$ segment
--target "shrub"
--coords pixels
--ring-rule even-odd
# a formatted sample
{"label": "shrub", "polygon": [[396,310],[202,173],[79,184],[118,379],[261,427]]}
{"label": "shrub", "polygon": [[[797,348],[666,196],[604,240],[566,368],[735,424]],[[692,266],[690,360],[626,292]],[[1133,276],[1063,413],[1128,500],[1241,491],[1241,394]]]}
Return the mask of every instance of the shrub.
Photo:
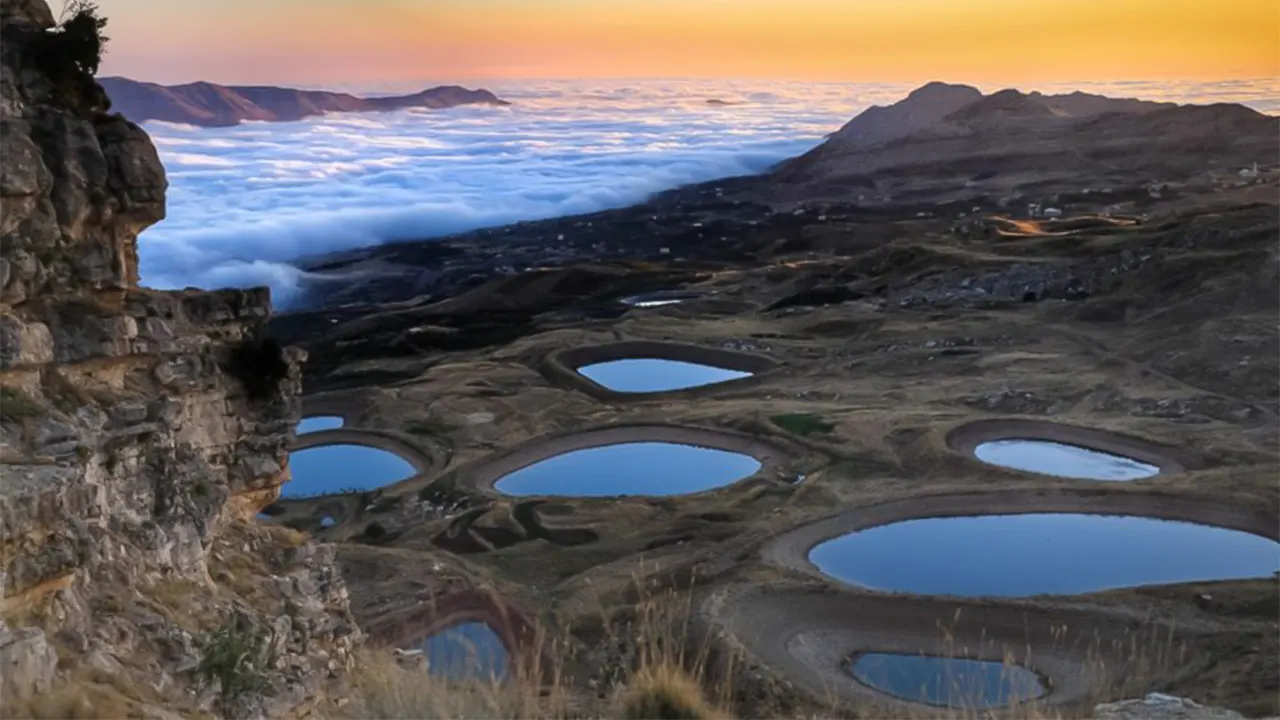
{"label": "shrub", "polygon": [[209,635],[202,644],[205,656],[196,670],[207,682],[219,681],[224,705],[245,694],[258,691],[264,686],[263,670],[260,664],[260,657],[263,647],[263,637],[252,629],[242,627],[233,622]]}
{"label": "shrub", "polygon": [[72,110],[109,109],[110,103],[105,94],[93,79],[99,68],[108,38],[102,32],[108,21],[99,14],[98,6],[90,0],[73,0],[64,7],[60,24],[52,30],[36,37],[32,47],[34,63],[49,77],[55,88],[55,96]]}
{"label": "shrub", "polygon": [[619,696],[613,716],[630,720],[700,720],[719,717],[718,713],[709,705],[697,683],[679,667],[672,664],[664,664],[649,668],[645,668],[632,677],[625,691]]}
{"label": "shrub", "polygon": [[107,19],[100,16],[98,6],[90,0],[73,0],[64,7],[61,24],[57,31],[63,35],[63,49],[69,59],[83,72],[94,75],[98,72],[108,38],[102,32],[107,23]]}
{"label": "shrub", "polygon": [[227,368],[228,372],[245,386],[251,398],[260,400],[271,397],[278,390],[280,383],[289,376],[290,367],[285,355],[284,347],[273,337],[258,337],[245,340],[233,349]]}
{"label": "shrub", "polygon": [[10,387],[0,387],[0,418],[17,421],[39,414],[42,408],[38,402],[21,390]]}
{"label": "shrub", "polygon": [[809,413],[792,413],[772,416],[771,421],[778,427],[790,433],[803,436],[815,434],[827,434],[834,430],[835,426],[824,421],[816,415]]}

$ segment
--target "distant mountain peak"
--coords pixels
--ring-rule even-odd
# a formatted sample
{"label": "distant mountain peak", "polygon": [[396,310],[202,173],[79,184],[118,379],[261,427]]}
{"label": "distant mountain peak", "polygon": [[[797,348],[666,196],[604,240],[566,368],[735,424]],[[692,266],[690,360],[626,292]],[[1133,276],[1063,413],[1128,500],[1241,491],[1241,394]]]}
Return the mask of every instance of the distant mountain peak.
{"label": "distant mountain peak", "polygon": [[225,86],[203,81],[171,86],[166,86],[119,77],[109,77],[98,80],[112,102],[113,109],[135,122],[156,120],[210,127],[232,126],[244,121],[294,121],[331,112],[370,112],[414,108],[442,109],[464,105],[510,105],[487,90],[451,85],[428,88],[409,95],[362,98],[347,93],[302,90],[272,86]]}

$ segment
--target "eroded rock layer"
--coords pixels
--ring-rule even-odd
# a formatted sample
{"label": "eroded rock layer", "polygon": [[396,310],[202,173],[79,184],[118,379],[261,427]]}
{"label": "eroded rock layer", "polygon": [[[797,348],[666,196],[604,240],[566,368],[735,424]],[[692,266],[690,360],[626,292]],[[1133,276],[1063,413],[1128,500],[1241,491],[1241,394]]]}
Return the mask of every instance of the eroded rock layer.
{"label": "eroded rock layer", "polygon": [[232,716],[297,713],[326,696],[326,683],[346,666],[356,632],[331,547],[310,545],[292,531],[258,528],[252,517],[287,477],[287,450],[297,419],[301,352],[283,348],[262,334],[271,306],[266,290],[155,292],[138,287],[137,233],[164,217],[166,178],[155,148],[139,126],[105,112],[104,96],[88,74],[50,60],[57,52],[53,15],[42,0],[2,0],[3,41],[0,56],[0,248],[0,581],[0,668],[4,714],[69,716],[81,704],[107,715],[209,712]]}

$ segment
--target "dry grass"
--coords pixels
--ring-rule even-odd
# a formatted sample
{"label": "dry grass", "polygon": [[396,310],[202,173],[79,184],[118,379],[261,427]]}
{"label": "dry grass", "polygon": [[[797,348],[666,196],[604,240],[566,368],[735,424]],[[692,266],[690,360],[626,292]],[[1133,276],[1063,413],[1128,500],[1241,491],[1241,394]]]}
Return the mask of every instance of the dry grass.
{"label": "dry grass", "polygon": [[389,651],[367,650],[358,656],[353,679],[355,698],[349,705],[337,711],[337,716],[354,719],[387,720],[413,718],[428,720],[463,718],[526,718],[559,717],[542,706],[537,683],[522,682],[518,677],[514,682],[454,681],[430,675],[418,667],[401,667]]}
{"label": "dry grass", "polygon": [[[706,695],[701,681],[706,679],[705,652],[687,653],[689,599],[672,596],[656,601],[644,601],[618,618],[604,620],[605,646],[626,637],[634,650],[630,667],[619,668],[622,677],[602,678],[599,657],[586,661],[593,674],[589,689],[580,674],[574,681],[567,666],[582,643],[567,638],[544,644],[541,637],[531,645],[549,650],[545,653],[531,652],[508,665],[506,680],[450,679],[430,675],[421,667],[401,666],[391,651],[367,649],[357,658],[354,701],[333,714],[349,718],[538,718],[615,717],[654,720],[690,720],[731,717]],[[543,656],[555,658],[548,668]],[[598,689],[612,686],[612,693]],[[718,686],[727,693],[728,683]]]}
{"label": "dry grass", "polygon": [[729,717],[711,706],[700,687],[683,668],[669,664],[646,667],[632,677],[629,684],[619,695],[609,716],[631,720],[698,720]]}
{"label": "dry grass", "polygon": [[522,673],[507,681],[453,680],[430,675],[420,668],[401,666],[389,651],[367,650],[358,657],[353,680],[355,699],[334,714],[339,717],[379,720],[410,718],[437,720],[472,718],[513,719],[601,716],[600,710],[607,710],[603,716],[649,720],[695,720],[730,717],[711,704],[693,677],[681,667],[669,664],[642,667],[617,694],[608,708],[567,707],[566,698],[573,692],[563,683],[563,676],[555,673],[549,683],[538,682],[535,673]]}

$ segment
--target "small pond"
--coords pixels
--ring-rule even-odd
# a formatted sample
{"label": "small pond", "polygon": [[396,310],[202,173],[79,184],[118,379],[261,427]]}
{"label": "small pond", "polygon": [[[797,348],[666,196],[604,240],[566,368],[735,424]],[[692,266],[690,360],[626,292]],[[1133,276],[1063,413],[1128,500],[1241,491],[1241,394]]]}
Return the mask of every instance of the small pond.
{"label": "small pond", "polygon": [[690,292],[674,291],[670,292],[659,292],[643,294],[622,298],[620,303],[637,308],[649,308],[681,303],[685,301],[700,298],[700,293]]}
{"label": "small pond", "polygon": [[486,624],[479,622],[465,622],[448,628],[429,637],[421,645],[429,673],[455,679],[479,679],[487,681],[501,679],[507,672],[507,652],[499,636]]}
{"label": "small pond", "polygon": [[1016,439],[1005,439],[981,443],[975,450],[975,456],[984,462],[1014,469],[1067,478],[1107,481],[1126,481],[1154,476],[1160,472],[1159,468],[1137,460],[1077,446],[1042,440]]}
{"label": "small pond", "polygon": [[413,465],[398,455],[384,450],[357,444],[332,444],[297,450],[290,453],[291,480],[281,487],[281,496],[285,498],[298,498],[342,492],[371,490],[399,482],[413,476],[417,470]]}
{"label": "small pond", "polygon": [[1042,594],[1075,594],[1146,585],[1262,577],[1280,569],[1280,543],[1240,531],[1196,524],[1139,517],[1060,513],[931,518],[902,521],[858,531],[820,543],[810,551],[809,560],[823,572],[848,583],[876,590],[940,595],[1021,597]]}
{"label": "small pond", "polygon": [[855,657],[848,670],[859,682],[899,699],[947,708],[986,709],[1027,701],[1042,696],[1046,690],[1037,674],[1024,667],[996,662],[957,658],[890,653],[865,653]]}
{"label": "small pond", "polygon": [[664,392],[713,384],[751,376],[751,373],[695,363],[653,358],[634,358],[609,361],[582,366],[577,371],[594,382],[616,392],[640,393]]}
{"label": "small pond", "polygon": [[338,416],[312,416],[302,418],[298,424],[296,432],[299,435],[307,433],[341,428],[344,423],[343,418]]}
{"label": "small pond", "polygon": [[504,494],[518,496],[540,495],[585,497],[644,496],[667,496],[701,492],[731,484],[754,474],[761,466],[761,462],[749,455],[689,445],[661,442],[635,442],[614,444],[572,451],[537,462],[508,474],[495,484],[495,489]]}

